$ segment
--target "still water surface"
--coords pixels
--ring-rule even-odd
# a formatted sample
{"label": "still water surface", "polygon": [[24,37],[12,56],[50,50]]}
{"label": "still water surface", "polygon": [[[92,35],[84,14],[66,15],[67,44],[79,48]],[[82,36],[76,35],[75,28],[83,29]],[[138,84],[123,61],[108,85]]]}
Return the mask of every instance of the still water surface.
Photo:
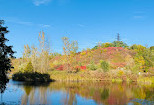
{"label": "still water surface", "polygon": [[128,84],[126,83],[119,83],[99,82],[52,82],[48,84],[30,84],[19,82],[15,82],[11,80],[10,80],[5,91],[1,96],[0,105],[2,104],[7,105],[16,105],[20,104],[25,105],[73,105],[154,105],[154,90],[153,86],[149,85],[144,86],[138,85],[135,83]]}

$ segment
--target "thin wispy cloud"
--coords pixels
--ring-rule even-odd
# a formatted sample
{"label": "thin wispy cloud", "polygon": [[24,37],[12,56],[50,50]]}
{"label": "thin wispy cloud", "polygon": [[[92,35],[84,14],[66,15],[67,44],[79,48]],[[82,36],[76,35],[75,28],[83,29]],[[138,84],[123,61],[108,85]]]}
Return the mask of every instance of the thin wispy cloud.
{"label": "thin wispy cloud", "polygon": [[23,21],[15,17],[4,17],[1,19],[5,19],[6,22],[8,22],[16,24],[25,25],[29,26],[33,25],[33,23],[28,21]]}
{"label": "thin wispy cloud", "polygon": [[[10,22],[10,23],[22,25],[29,26],[35,26],[45,28],[50,28],[52,26],[48,24],[43,24],[35,23],[28,21],[21,20],[17,18],[13,17],[5,17],[6,22]],[[3,21],[3,18],[2,19]]]}
{"label": "thin wispy cloud", "polygon": [[16,21],[17,24],[28,25],[33,25],[33,23],[32,22],[20,21]]}
{"label": "thin wispy cloud", "polygon": [[133,16],[134,19],[143,19],[144,17],[145,16],[141,16],[137,15],[139,16]]}
{"label": "thin wispy cloud", "polygon": [[51,26],[52,25],[44,24],[39,24],[39,26],[46,28],[50,28]]}
{"label": "thin wispy cloud", "polygon": [[135,11],[134,14],[144,14],[146,12],[144,11]]}
{"label": "thin wispy cloud", "polygon": [[145,11],[135,11],[133,14],[133,18],[136,19],[141,19],[145,18],[145,14],[146,16]]}
{"label": "thin wispy cloud", "polygon": [[41,5],[42,4],[46,4],[52,1],[53,0],[33,0],[33,4],[37,6]]}
{"label": "thin wispy cloud", "polygon": [[81,24],[76,24],[80,27],[85,27],[85,25]]}

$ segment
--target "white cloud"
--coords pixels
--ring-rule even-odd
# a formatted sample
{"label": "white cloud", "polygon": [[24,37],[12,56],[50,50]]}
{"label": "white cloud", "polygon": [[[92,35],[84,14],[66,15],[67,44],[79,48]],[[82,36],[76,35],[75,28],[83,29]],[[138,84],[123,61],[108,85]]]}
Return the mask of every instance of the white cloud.
{"label": "white cloud", "polygon": [[34,5],[38,6],[42,4],[46,4],[50,2],[51,1],[53,0],[33,0]]}

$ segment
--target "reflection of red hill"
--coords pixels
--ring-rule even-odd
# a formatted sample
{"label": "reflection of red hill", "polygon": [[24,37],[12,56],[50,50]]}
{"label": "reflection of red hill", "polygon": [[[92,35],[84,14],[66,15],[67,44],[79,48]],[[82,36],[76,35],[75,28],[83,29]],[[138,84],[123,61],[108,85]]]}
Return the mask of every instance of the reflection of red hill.
{"label": "reflection of red hill", "polygon": [[139,98],[142,92],[146,93],[146,91],[149,91],[151,93],[147,93],[151,95],[147,96],[146,95],[147,99],[152,100],[152,94],[153,96],[152,88],[148,87],[141,87],[139,84],[139,86],[135,83],[128,84],[124,82],[120,84],[115,84],[108,82],[68,82],[64,83],[58,82],[60,83],[56,82],[55,83],[51,83],[50,86],[51,90],[63,90],[74,96],[76,93],[76,95],[84,98],[88,100],[90,99],[94,100],[97,104],[112,105],[125,105],[131,101],[133,99]]}
{"label": "reflection of red hill", "polygon": [[126,95],[126,94],[121,93],[123,92],[117,93],[117,94],[113,92],[113,94],[111,91],[111,94],[108,99],[107,101],[109,105],[123,105],[129,102],[129,100],[127,96]]}
{"label": "reflection of red hill", "polygon": [[108,103],[111,105],[113,105],[117,104],[116,100],[114,96],[110,96],[108,99]]}

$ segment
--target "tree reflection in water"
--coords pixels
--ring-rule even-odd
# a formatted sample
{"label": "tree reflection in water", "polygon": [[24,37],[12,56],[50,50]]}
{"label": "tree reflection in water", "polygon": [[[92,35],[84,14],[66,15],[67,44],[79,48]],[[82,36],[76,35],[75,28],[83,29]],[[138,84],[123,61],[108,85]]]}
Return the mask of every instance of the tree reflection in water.
{"label": "tree reflection in water", "polygon": [[6,84],[9,82],[9,78],[8,80],[7,76],[0,76],[0,90],[1,98],[0,105],[4,105],[6,103],[3,103],[2,95],[4,92],[6,88]]}
{"label": "tree reflection in water", "polygon": [[67,105],[77,105],[76,95],[77,94],[71,91],[72,88],[68,88],[66,91],[66,94],[62,100],[62,104]]}
{"label": "tree reflection in water", "polygon": [[0,77],[0,92],[1,94],[4,93],[4,92],[6,88],[6,82],[7,84],[9,80],[7,79],[3,79],[3,81]]}
{"label": "tree reflection in water", "polygon": [[25,83],[27,84],[21,84],[23,85],[22,89],[24,90],[25,94],[23,94],[21,102],[22,105],[33,104],[50,104],[48,103],[47,102],[47,88],[49,84],[47,83],[48,84],[43,84],[43,85],[40,83],[35,84],[31,83],[29,84]]}
{"label": "tree reflection in water", "polygon": [[[134,103],[134,104],[138,103],[139,105],[139,102],[133,100],[145,100],[142,102],[146,103],[147,102],[149,104],[153,103],[154,97],[153,93],[154,93],[153,87],[152,89],[151,86],[140,86],[135,83],[133,84],[122,83],[118,84],[114,83],[94,82],[95,83],[85,82],[54,82],[44,86],[30,86],[24,85],[22,88],[24,91],[25,92],[23,96],[22,97],[22,103],[23,105],[28,104],[52,104],[52,102],[50,102],[55,100],[51,98],[57,91],[59,95],[54,98],[57,100],[56,98],[60,98],[58,103],[64,105],[75,105],[79,104],[80,101],[78,97],[81,97],[89,100],[90,99],[94,100],[96,103],[96,104],[115,105],[122,105],[130,103]],[[62,91],[62,95],[61,93]]]}

